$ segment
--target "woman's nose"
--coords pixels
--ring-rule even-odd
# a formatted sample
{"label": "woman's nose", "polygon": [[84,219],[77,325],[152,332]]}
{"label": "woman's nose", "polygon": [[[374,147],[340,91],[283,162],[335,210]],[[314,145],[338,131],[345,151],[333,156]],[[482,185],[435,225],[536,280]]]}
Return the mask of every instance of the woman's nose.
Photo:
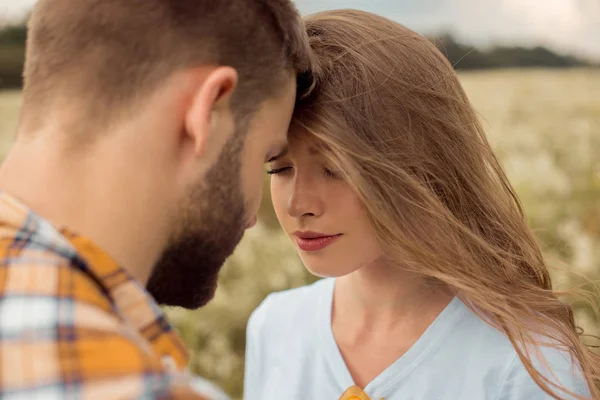
{"label": "woman's nose", "polygon": [[294,183],[288,202],[288,212],[290,216],[297,218],[309,216],[320,216],[323,211],[323,203],[320,198],[317,184],[309,179],[308,177],[297,174]]}

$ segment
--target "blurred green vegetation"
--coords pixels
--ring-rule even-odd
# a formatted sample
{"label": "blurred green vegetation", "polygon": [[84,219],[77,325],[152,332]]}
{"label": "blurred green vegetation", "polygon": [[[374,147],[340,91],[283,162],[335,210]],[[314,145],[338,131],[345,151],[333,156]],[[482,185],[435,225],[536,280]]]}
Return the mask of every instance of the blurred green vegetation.
{"label": "blurred green vegetation", "polygon": [[0,30],[0,89],[10,89],[22,87],[22,71],[24,63],[25,53],[26,27],[21,25],[10,26]]}
{"label": "blurred green vegetation", "polygon": [[486,50],[481,50],[472,46],[457,42],[451,34],[440,34],[442,35],[428,37],[458,70],[492,69],[507,68],[533,68],[537,67],[552,68],[564,68],[590,66],[599,64],[567,55],[559,54],[545,47],[537,46],[527,48],[518,46],[496,46]]}

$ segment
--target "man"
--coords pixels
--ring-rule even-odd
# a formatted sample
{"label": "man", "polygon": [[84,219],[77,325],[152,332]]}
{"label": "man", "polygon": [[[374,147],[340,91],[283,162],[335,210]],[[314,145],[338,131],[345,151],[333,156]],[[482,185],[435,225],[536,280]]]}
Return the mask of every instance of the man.
{"label": "man", "polygon": [[22,114],[16,142],[0,170],[0,379],[0,397],[19,399],[199,398],[185,373],[186,350],[159,309],[158,304],[197,308],[212,299],[219,269],[240,240],[245,229],[253,225],[260,198],[264,162],[279,155],[285,148],[287,131],[296,96],[296,74],[309,68],[310,52],[302,24],[290,0],[39,0],[30,20]]}

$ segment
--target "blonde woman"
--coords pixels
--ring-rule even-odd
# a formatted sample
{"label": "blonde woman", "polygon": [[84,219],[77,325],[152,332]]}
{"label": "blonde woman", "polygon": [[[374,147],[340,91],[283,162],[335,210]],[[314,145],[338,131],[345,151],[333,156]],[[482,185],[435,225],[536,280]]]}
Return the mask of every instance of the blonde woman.
{"label": "blonde woman", "polygon": [[599,356],[582,344],[570,306],[562,303],[552,289],[548,270],[514,192],[487,141],[485,135],[451,65],[429,41],[398,24],[366,12],[343,10],[315,14],[305,21],[317,62],[312,74],[315,86],[310,96],[299,101],[290,132],[289,153],[269,163],[273,203],[281,225],[296,247],[307,269],[324,278],[312,286],[270,295],[253,314],[249,323],[245,400],[335,400],[339,399],[432,400],[522,400],[598,398]]}

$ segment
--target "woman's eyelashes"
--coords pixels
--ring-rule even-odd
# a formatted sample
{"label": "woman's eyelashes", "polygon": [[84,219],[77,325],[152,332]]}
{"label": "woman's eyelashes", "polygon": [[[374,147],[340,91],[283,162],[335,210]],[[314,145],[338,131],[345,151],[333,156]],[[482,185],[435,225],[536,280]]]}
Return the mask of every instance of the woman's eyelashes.
{"label": "woman's eyelashes", "polygon": [[287,166],[283,167],[275,168],[270,168],[267,170],[267,174],[272,175],[278,175],[283,174],[287,172],[290,172],[292,168],[291,166]]}
{"label": "woman's eyelashes", "polygon": [[[287,174],[293,171],[293,166],[283,166],[281,167],[270,167],[266,172],[270,175],[280,175]],[[321,168],[322,173],[328,178],[337,179],[339,178],[339,174],[333,170],[323,165]]]}
{"label": "woman's eyelashes", "polygon": [[322,168],[323,172],[328,178],[332,178],[336,179],[339,178],[339,175],[334,171],[324,166]]}

